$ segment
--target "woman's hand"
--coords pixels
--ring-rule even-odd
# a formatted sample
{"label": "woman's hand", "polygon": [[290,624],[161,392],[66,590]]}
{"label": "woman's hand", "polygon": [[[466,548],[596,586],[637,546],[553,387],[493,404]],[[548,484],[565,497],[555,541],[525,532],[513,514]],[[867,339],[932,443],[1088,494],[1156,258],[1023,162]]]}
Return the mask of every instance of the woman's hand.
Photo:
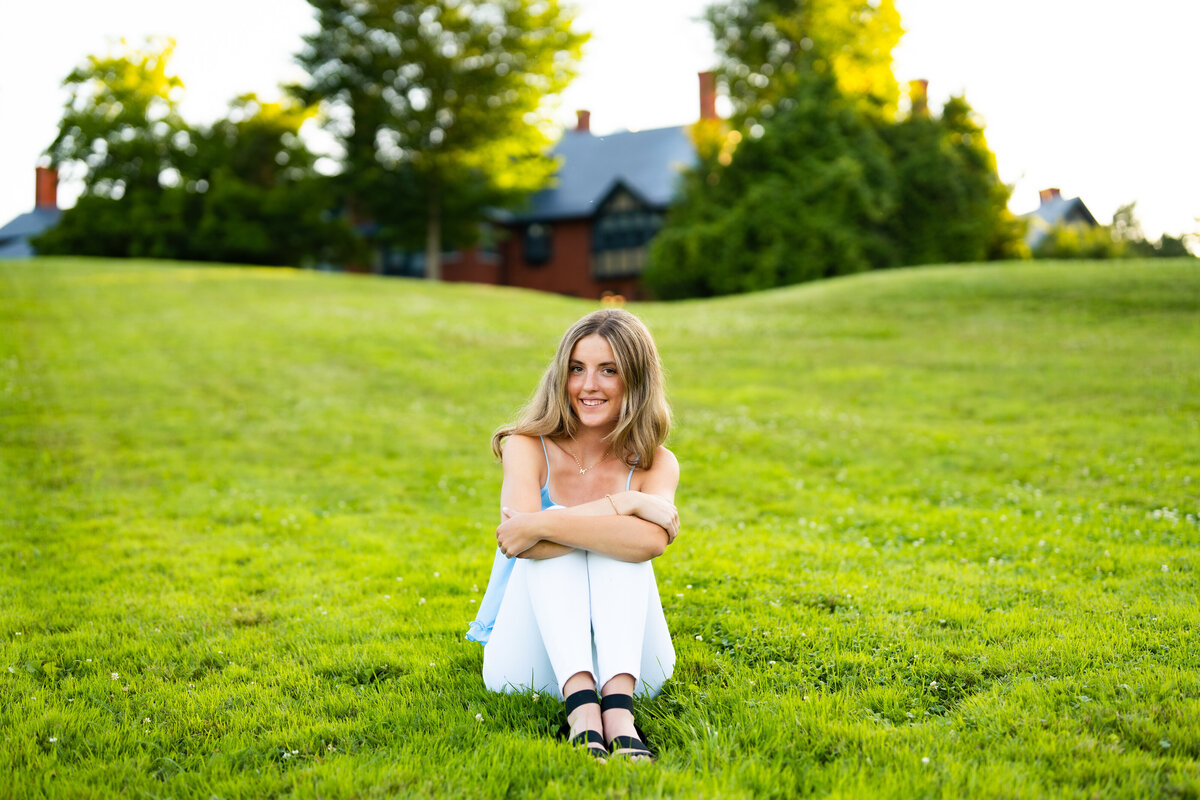
{"label": "woman's hand", "polygon": [[497,542],[502,554],[509,558],[518,557],[543,539],[537,532],[533,514],[516,511],[505,507],[502,511],[503,522],[496,529]]}
{"label": "woman's hand", "polygon": [[680,531],[680,525],[678,513],[676,506],[660,496],[636,491],[624,492],[621,505],[623,513],[637,517],[662,527],[668,536],[668,545],[672,543]]}

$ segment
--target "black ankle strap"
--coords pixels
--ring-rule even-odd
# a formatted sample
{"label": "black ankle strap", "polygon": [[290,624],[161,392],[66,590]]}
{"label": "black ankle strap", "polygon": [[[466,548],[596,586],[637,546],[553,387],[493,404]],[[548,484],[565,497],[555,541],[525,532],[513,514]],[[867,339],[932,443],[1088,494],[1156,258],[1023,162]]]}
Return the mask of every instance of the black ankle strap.
{"label": "black ankle strap", "polygon": [[573,693],[565,699],[566,707],[566,712],[569,716],[574,710],[583,705],[597,703],[597,695],[594,689],[582,690]]}
{"label": "black ankle strap", "polygon": [[633,703],[632,696],[624,694],[611,694],[601,698],[601,706],[602,712],[616,709],[633,710]]}

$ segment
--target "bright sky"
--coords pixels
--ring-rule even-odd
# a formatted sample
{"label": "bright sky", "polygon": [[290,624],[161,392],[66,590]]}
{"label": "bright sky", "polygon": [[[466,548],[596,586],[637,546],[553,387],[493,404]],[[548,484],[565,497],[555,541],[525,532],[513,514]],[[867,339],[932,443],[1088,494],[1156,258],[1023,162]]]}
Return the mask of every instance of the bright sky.
{"label": "bright sky", "polygon": [[[1200,3],[1195,0],[1149,0],[1119,5],[1083,0],[987,0],[983,2],[896,0],[906,34],[895,54],[898,80],[928,78],[935,109],[950,93],[964,93],[984,119],[1002,179],[1016,187],[1010,205],[1018,213],[1036,208],[1038,188],[1060,187],[1065,196],[1081,196],[1097,218],[1106,223],[1119,205],[1133,200],[1148,235],[1200,231],[1200,103],[1196,102],[1200,55],[1194,39],[1200,27]],[[103,52],[111,39],[166,35],[179,41],[172,67],[186,82],[183,116],[196,124],[222,115],[230,99],[246,91],[274,97],[278,83],[303,77],[290,59],[314,21],[305,0],[60,0],[50,3],[4,3],[0,13],[0,224],[33,207],[34,165],[55,134],[65,96],[59,83],[87,54]],[[593,133],[660,127],[694,121],[698,110],[696,72],[713,67],[711,39],[699,16],[710,0],[581,0],[581,28],[593,31],[579,78],[564,96],[559,117],[571,125],[576,108],[591,109]],[[60,206],[72,204],[79,188],[68,180],[60,188]]]}

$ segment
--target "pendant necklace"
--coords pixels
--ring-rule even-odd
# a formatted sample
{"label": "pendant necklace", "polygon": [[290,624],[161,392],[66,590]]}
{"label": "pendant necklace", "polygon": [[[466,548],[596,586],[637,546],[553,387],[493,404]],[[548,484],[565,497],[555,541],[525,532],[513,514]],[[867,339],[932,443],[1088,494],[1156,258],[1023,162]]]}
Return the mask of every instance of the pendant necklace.
{"label": "pendant necklace", "polygon": [[575,462],[580,475],[584,475],[590,470],[594,468],[608,459],[610,455],[611,446],[605,450],[601,459],[589,466],[584,466],[576,454],[571,450],[566,451],[570,454]]}

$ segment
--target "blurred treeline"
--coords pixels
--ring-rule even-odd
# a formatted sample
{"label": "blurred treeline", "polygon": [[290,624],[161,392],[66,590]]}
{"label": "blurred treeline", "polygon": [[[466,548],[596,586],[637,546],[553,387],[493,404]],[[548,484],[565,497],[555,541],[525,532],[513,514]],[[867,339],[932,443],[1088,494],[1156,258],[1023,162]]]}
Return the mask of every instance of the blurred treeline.
{"label": "blurred treeline", "polygon": [[893,73],[892,51],[903,34],[893,0],[736,0],[711,6],[707,13],[719,54],[718,78],[735,109],[729,121],[699,123],[696,129],[700,163],[685,175],[682,200],[670,211],[666,225],[654,242],[645,281],[660,298],[698,297],[756,290],[826,277],[897,266],[1031,257],[1136,257],[1188,254],[1181,240],[1164,237],[1156,244],[1145,241],[1128,205],[1109,228],[1057,227],[1034,254],[1025,243],[1025,223],[1006,208],[1012,189],[1001,181],[981,123],[964,96],[951,97],[937,113],[929,107],[925,81],[912,81],[903,93]]}
{"label": "blurred treeline", "polygon": [[[169,70],[173,42],[154,42],[87,59],[64,82],[70,94],[58,134],[48,151],[54,165],[83,171],[84,191],[77,205],[64,213],[59,224],[34,242],[39,252],[284,264],[363,263],[383,246],[426,252],[427,273],[435,277],[442,247],[470,245],[487,210],[512,206],[545,184],[554,171],[547,100],[561,92],[574,76],[585,36],[571,31],[572,11],[557,0],[497,0],[490,2],[375,0],[310,0],[319,29],[297,44],[297,58],[309,78],[286,89],[281,101],[267,103],[249,94],[234,100],[227,116],[210,125],[190,125],[178,112],[183,82]],[[327,132],[333,151],[316,156],[300,130],[311,120]]]}
{"label": "blurred treeline", "polygon": [[[49,155],[56,166],[83,171],[84,193],[56,226],[33,242],[41,253],[145,257],[288,265],[365,265],[384,248],[425,253],[426,276],[437,278],[442,249],[472,245],[485,218],[548,185],[554,171],[549,103],[573,80],[586,36],[572,30],[573,10],[558,0],[427,0],[310,0],[319,28],[298,45],[297,59],[309,76],[273,103],[248,95],[234,99],[226,116],[209,125],[191,125],[178,113],[182,81],[169,70],[173,43],[155,42],[88,59],[64,80],[70,96]],[[682,176],[681,197],[654,243],[645,284],[662,299],[726,294],[893,266],[1029,257],[1023,222],[1006,209],[1011,190],[1000,179],[980,121],[964,97],[953,97],[938,111],[930,109],[923,81],[899,87],[891,55],[903,32],[892,0],[731,0],[713,4],[706,13],[717,46],[718,78],[734,108],[729,120],[703,120],[694,127],[699,163]],[[1034,257],[1186,255],[1182,238],[1147,243],[1129,205],[1110,226],[1053,230]],[[317,158],[301,131],[321,125],[333,150]]]}

